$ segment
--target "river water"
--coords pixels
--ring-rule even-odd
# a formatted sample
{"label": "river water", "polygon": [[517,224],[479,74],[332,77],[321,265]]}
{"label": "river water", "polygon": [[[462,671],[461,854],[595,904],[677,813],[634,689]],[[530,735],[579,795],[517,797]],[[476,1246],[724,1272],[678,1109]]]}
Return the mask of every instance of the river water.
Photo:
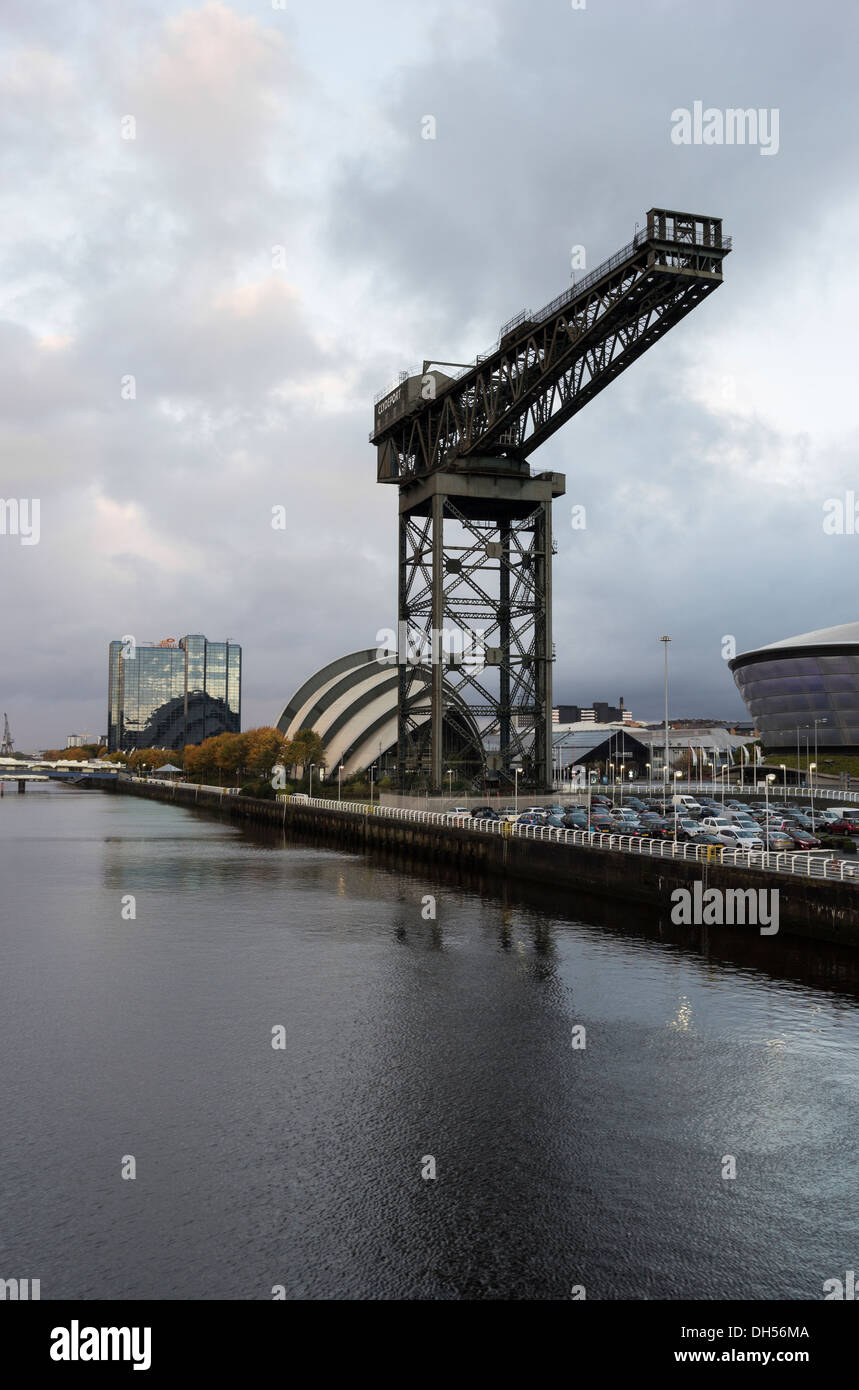
{"label": "river water", "polygon": [[[672,927],[639,908],[521,896],[297,842],[142,799],[49,786],[0,800],[0,1278],[40,1278],[42,1298],[272,1299],[275,1289],[292,1298],[562,1299],[582,1285],[589,1299],[821,1299],[823,1282],[858,1266],[856,1120],[859,1097],[859,957],[830,947]],[[584,1026],[585,1047],[572,1047],[572,1028]]]}

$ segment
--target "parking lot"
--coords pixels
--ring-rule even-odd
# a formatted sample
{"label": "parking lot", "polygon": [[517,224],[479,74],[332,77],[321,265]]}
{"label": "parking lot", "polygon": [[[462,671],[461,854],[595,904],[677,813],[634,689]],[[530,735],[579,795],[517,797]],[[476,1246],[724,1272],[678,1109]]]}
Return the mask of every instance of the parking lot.
{"label": "parking lot", "polygon": [[492,805],[456,806],[447,813],[447,818],[464,825],[470,821],[508,821],[521,826],[540,826],[605,833],[699,845],[721,846],[735,850],[793,851],[810,852],[831,858],[857,860],[856,852],[851,843],[859,833],[859,806],[831,806],[774,797],[730,796],[724,799],[709,794],[666,796],[629,795],[613,797],[597,788],[588,796],[578,792],[576,802],[562,798],[550,805]]}

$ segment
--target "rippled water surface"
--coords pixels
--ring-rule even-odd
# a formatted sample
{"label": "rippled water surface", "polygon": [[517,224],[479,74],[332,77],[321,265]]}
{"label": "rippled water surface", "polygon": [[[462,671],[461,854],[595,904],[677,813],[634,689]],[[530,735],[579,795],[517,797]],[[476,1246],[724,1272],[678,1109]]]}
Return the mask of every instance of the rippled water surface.
{"label": "rippled water surface", "polygon": [[[830,947],[674,937],[635,907],[606,915],[591,903],[505,901],[449,881],[233,827],[169,805],[51,786],[0,800],[0,1192],[0,1277],[41,1278],[42,1297],[270,1298],[277,1284],[292,1298],[564,1298],[579,1283],[591,1298],[821,1298],[823,1281],[857,1266],[856,1165],[859,1062],[856,960]],[[736,1157],[737,1179],[722,1179],[723,1156]],[[136,1179],[120,1178],[125,1155],[136,1159]],[[585,1026],[586,1048],[571,1047],[573,1026]],[[427,1155],[436,1159],[436,1181],[420,1176]],[[426,894],[436,897],[436,920],[424,919]],[[280,1025],[286,1046],[271,1047]]]}

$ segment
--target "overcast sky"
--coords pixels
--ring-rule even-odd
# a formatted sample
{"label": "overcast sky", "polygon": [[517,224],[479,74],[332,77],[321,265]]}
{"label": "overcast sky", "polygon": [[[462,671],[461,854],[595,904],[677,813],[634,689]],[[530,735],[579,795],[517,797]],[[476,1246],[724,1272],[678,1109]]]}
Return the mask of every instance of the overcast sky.
{"label": "overcast sky", "polygon": [[[567,475],[567,495],[555,504],[555,702],[624,698],[636,717],[661,717],[663,632],[672,635],[672,714],[743,715],[722,651],[728,634],[740,650],[854,618],[859,535],[823,533],[824,502],[859,487],[857,453],[857,49],[859,12],[839,0],[810,5],[792,0],[590,0],[579,10],[566,0],[296,0],[197,4],[4,0],[0,95],[2,302],[0,309],[0,497],[41,499],[39,544],[0,534],[0,698],[19,748],[58,746],[69,732],[105,733],[108,641],[128,633],[143,641],[198,632],[244,646],[243,726],[272,722],[307,674],[395,623],[396,489],[377,486],[369,431],[373,393],[425,357],[470,361],[522,307],[537,308],[569,286],[571,246],[584,246],[589,269],[621,247],[652,205],[718,214],[734,240],[723,286],[531,458]],[[695,105],[778,110],[778,147],[673,143],[672,112]],[[586,506],[587,530],[570,528],[571,505]],[[286,507],[286,530],[272,530],[272,507]],[[437,138],[421,138],[430,114]]]}

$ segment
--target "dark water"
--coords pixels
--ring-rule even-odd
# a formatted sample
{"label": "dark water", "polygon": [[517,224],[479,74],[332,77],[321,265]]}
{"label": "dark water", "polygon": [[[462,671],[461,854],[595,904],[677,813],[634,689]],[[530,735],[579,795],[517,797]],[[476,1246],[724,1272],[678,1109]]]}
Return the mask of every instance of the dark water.
{"label": "dark water", "polygon": [[[581,904],[505,902],[430,876],[276,840],[150,801],[50,787],[0,801],[0,1192],[0,1278],[40,1278],[43,1298],[270,1298],[276,1284],[291,1298],[564,1298],[580,1283],[590,1298],[822,1298],[822,1282],[859,1266],[856,1202],[859,1029],[857,960],[831,948],[717,939],[677,942],[632,910],[605,919]],[[722,1180],[722,1155],[736,1156],[737,1180]],[[587,1048],[572,1050],[572,1025],[586,1025]],[[437,897],[437,920],[422,919],[423,895]],[[123,1155],[135,1156],[136,1180],[121,1180]],[[121,899],[136,896],[136,920],[123,920]],[[420,1176],[425,1155],[436,1159],[436,1181]],[[275,1026],[285,1028],[285,1050],[270,1046]]]}

